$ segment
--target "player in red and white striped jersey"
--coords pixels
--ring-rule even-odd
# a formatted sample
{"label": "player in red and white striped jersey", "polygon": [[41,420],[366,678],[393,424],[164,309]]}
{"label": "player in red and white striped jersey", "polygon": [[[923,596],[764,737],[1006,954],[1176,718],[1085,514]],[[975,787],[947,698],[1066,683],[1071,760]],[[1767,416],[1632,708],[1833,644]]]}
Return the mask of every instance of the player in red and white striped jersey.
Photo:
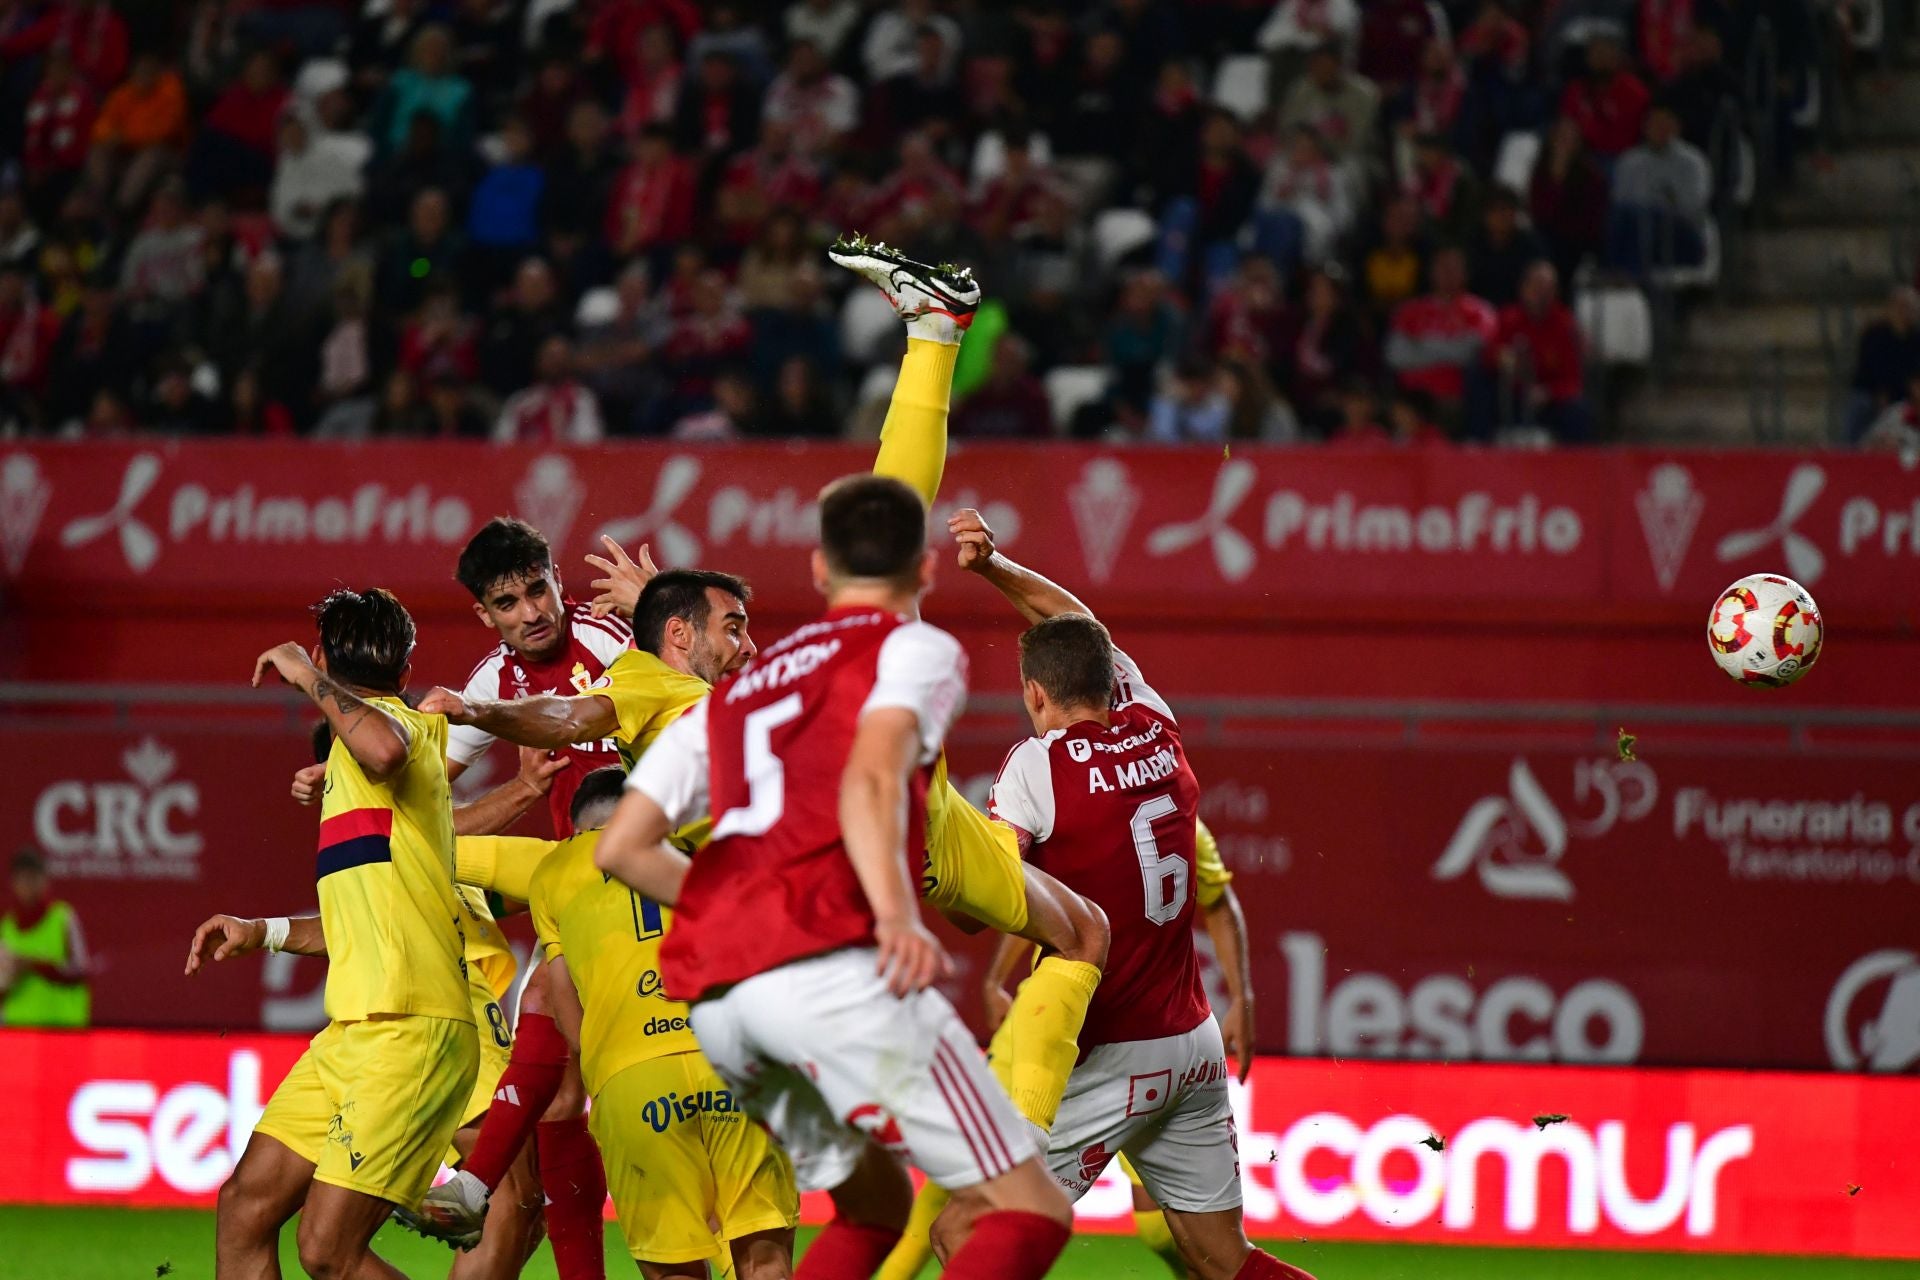
{"label": "player in red and white striped jersey", "polygon": [[[466,699],[509,700],[544,694],[570,695],[585,692],[621,653],[632,647],[632,631],[618,615],[595,616],[591,605],[566,600],[545,539],[525,522],[499,517],[482,528],[463,550],[456,576],[474,597],[474,613],[501,636],[499,644],[476,665],[461,692]],[[570,763],[554,777],[548,801],[556,839],[573,834],[568,816],[579,781],[596,768],[622,763],[613,742],[609,739],[567,746],[560,751]],[[449,727],[448,760],[450,777],[455,777],[489,750],[497,739],[477,726],[455,724]]]}
{"label": "player in red and white striped jersey", "polygon": [[1228,1097],[1225,1047],[1202,988],[1193,931],[1199,785],[1185,755],[1175,714],[1083,603],[1062,587],[996,553],[991,531],[974,510],[962,510],[950,520],[963,567],[988,580],[1032,625],[1020,640],[1023,701],[1036,733],[1010,750],[993,787],[989,812],[1018,831],[1022,855],[1101,907],[1112,930],[1107,962],[1078,1039],[1083,1055],[1073,1071],[1052,1130],[1047,1160],[1056,1179],[1076,1200],[1123,1151],[1164,1213],[1180,1251],[1197,1280],[1312,1280],[1307,1274],[1252,1247],[1244,1234],[1239,1153]]}

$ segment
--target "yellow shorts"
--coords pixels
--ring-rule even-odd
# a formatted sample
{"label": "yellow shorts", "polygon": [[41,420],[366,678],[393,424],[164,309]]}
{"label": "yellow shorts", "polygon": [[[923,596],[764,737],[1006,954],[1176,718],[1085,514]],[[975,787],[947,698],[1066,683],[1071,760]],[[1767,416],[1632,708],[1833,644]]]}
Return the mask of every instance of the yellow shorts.
{"label": "yellow shorts", "polygon": [[[588,1125],[601,1150],[609,1189],[630,1254],[634,1259],[666,1264],[725,1257],[727,1241],[752,1233],[794,1226],[798,1215],[798,1196],[790,1163],[763,1128],[748,1118],[710,1064],[697,1052],[680,1052],[633,1065],[615,1074],[592,1100]],[[718,1237],[708,1223],[719,1223]]]}
{"label": "yellow shorts", "polygon": [[[512,1042],[504,1013],[497,1001],[491,1001],[476,1010],[478,1065],[474,1084],[458,1128],[464,1128],[480,1121],[488,1110],[510,1059]],[[447,1165],[456,1165],[460,1158],[458,1150],[450,1146],[446,1158]]]}
{"label": "yellow shorts", "polygon": [[927,865],[922,886],[923,897],[934,907],[970,915],[998,932],[1018,935],[1028,924],[1025,869],[1013,829],[988,818],[957,792],[945,778],[944,760],[931,785],[944,791],[930,799]]}
{"label": "yellow shorts", "polygon": [[330,1024],[318,1033],[269,1101],[255,1130],[279,1141],[315,1165],[315,1179],[411,1207],[430,1186],[473,1093],[479,1051],[473,1024],[444,1018],[409,1016]]}

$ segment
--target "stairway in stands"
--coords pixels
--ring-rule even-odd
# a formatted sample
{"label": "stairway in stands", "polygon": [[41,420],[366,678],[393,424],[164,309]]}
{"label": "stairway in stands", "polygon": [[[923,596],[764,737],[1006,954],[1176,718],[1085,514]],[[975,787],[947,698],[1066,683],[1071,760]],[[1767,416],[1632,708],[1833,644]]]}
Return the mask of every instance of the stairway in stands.
{"label": "stairway in stands", "polygon": [[1874,319],[1893,281],[1913,278],[1915,237],[1920,237],[1920,68],[1863,71],[1855,78],[1841,142],[1818,164],[1810,144],[1801,151],[1794,186],[1776,193],[1769,208],[1732,236],[1718,295],[1693,306],[1678,352],[1622,407],[1626,438],[1656,441],[1814,444],[1837,438],[1835,391],[1850,376],[1858,329]]}

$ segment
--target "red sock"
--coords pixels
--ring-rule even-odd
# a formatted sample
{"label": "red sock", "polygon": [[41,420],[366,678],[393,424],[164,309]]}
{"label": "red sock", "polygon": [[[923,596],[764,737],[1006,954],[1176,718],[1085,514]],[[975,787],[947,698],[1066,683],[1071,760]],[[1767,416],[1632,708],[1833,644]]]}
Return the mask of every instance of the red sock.
{"label": "red sock", "polygon": [[863,1224],[836,1217],[821,1232],[807,1249],[794,1274],[794,1280],[868,1280],[886,1259],[900,1239],[900,1233],[891,1229]]}
{"label": "red sock", "polygon": [[546,1199],[545,1220],[560,1280],[605,1280],[605,1243],[603,1217],[607,1191],[600,1155],[584,1116],[541,1123],[536,1127],[541,1180]]}
{"label": "red sock", "polygon": [[1235,1275],[1235,1280],[1316,1280],[1310,1273],[1280,1261],[1256,1248],[1249,1255]]}
{"label": "red sock", "polygon": [[463,1163],[463,1169],[479,1178],[490,1191],[495,1190],[561,1087],[569,1048],[553,1019],[547,1015],[530,1013],[522,1015],[507,1066],[480,1128],[472,1154]]}
{"label": "red sock", "polygon": [[979,1216],[964,1244],[954,1253],[942,1275],[948,1280],[1041,1280],[1066,1245],[1070,1235],[1069,1227],[1043,1215],[1023,1211],[1003,1210]]}

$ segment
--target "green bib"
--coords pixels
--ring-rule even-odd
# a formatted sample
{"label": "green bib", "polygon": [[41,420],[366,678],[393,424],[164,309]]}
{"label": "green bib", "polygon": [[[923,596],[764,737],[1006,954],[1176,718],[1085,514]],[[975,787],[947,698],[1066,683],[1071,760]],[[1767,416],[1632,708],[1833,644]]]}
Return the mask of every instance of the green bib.
{"label": "green bib", "polygon": [[[0,1004],[0,1025],[27,1027],[85,1027],[90,1021],[90,987],[83,983],[58,983],[34,973],[21,973]],[[0,919],[0,944],[23,961],[34,961],[60,966],[70,963],[68,945],[72,910],[68,903],[55,901],[31,929],[22,929],[12,914]]]}

